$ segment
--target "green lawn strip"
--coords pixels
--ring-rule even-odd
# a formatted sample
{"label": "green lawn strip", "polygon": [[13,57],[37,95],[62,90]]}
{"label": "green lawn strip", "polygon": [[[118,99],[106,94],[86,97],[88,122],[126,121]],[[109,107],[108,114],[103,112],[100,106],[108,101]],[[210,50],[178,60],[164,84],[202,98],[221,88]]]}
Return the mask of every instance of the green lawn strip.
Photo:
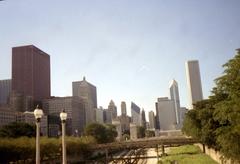
{"label": "green lawn strip", "polygon": [[160,162],[159,163],[165,164],[169,164],[174,161],[177,161],[178,163],[179,164],[207,164],[217,164],[217,162],[216,162],[208,156],[206,154],[202,153],[198,146],[191,145],[187,145],[178,147],[172,148],[170,148],[170,150],[167,154],[169,155],[167,156],[162,157]]}

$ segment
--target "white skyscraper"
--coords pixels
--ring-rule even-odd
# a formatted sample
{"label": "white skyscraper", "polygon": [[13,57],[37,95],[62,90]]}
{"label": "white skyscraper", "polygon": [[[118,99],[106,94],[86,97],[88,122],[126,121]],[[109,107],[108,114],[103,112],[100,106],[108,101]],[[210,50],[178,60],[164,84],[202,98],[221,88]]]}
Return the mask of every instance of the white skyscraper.
{"label": "white skyscraper", "polygon": [[196,60],[191,60],[193,61],[188,61],[185,63],[186,69],[187,84],[189,93],[189,108],[192,109],[193,109],[193,104],[203,99],[202,89],[200,73],[199,64],[200,63]]}
{"label": "white skyscraper", "polygon": [[180,122],[180,101],[179,96],[178,83],[174,80],[172,80],[172,81],[169,88],[170,90],[170,96],[171,100],[175,101],[174,102],[174,106],[176,119],[176,123],[179,124]]}

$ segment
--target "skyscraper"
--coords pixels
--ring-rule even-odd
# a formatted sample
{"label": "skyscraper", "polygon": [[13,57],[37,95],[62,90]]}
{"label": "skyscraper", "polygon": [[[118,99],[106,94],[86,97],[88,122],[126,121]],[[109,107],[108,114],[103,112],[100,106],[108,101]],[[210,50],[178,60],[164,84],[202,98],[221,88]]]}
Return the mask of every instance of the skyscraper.
{"label": "skyscraper", "polygon": [[179,124],[180,122],[180,103],[179,94],[178,85],[176,81],[174,80],[173,79],[170,85],[170,89],[169,87],[170,91],[170,97],[172,101],[173,99],[174,103],[175,113],[176,119],[176,123]]}
{"label": "skyscraper", "polygon": [[97,94],[96,87],[88,82],[87,82],[85,77],[84,76],[82,81],[78,81],[72,82],[72,92],[73,96],[75,96],[79,97],[84,100],[85,106],[85,116],[86,124],[88,124],[92,122],[95,122],[95,118],[94,113],[96,112],[94,112],[97,107]]}
{"label": "skyscraper", "polygon": [[148,113],[149,119],[149,123],[150,129],[155,129],[156,121],[155,120],[155,116],[153,111],[151,111]]}
{"label": "skyscraper", "polygon": [[193,104],[203,99],[202,87],[201,82],[200,71],[199,66],[199,62],[196,60],[190,60],[192,61],[187,61],[185,64],[186,68],[187,86],[188,86],[189,98],[189,105],[190,109],[193,109]]}
{"label": "skyscraper", "polygon": [[92,85],[91,83],[87,82],[85,77],[84,76],[82,81],[78,81],[72,82],[72,92],[73,96],[77,96],[80,97],[85,98],[92,102],[94,108],[97,108],[97,93],[96,86]]}
{"label": "skyscraper", "polygon": [[140,116],[141,118],[140,113],[140,107],[138,107],[135,103],[131,102],[131,109],[132,123],[138,126],[141,126],[141,123]]}
{"label": "skyscraper", "polygon": [[111,112],[112,118],[113,119],[115,119],[117,116],[117,107],[116,107],[114,102],[112,101],[114,100],[111,100],[108,106],[108,110]]}
{"label": "skyscraper", "polygon": [[37,102],[38,103],[44,99],[49,98],[51,94],[50,91],[50,57],[49,55],[33,45],[26,45],[28,46],[14,47],[12,49],[12,91],[20,94],[24,97],[29,97],[33,102]]}
{"label": "skyscraper", "polygon": [[146,120],[145,113],[144,109],[142,109],[141,114],[141,127],[142,125],[145,129],[146,127]]}
{"label": "skyscraper", "polygon": [[127,115],[126,108],[126,104],[123,100],[121,103],[121,115]]}
{"label": "skyscraper", "polygon": [[3,104],[8,104],[9,102],[9,98],[11,90],[11,80],[9,79],[5,80],[0,80],[0,105]]}

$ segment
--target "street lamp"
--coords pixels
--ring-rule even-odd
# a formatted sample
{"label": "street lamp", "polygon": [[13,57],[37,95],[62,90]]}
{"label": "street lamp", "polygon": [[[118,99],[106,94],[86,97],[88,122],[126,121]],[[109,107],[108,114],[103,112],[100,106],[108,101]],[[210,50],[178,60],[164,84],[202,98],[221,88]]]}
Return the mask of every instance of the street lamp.
{"label": "street lamp", "polygon": [[65,127],[67,116],[67,114],[64,109],[60,114],[60,116],[62,124],[62,162],[63,164],[67,164],[66,153],[65,137]]}
{"label": "street lamp", "polygon": [[40,144],[39,140],[40,136],[40,122],[43,115],[43,112],[41,108],[40,110],[38,104],[35,110],[34,109],[34,114],[36,121],[36,164],[40,164]]}

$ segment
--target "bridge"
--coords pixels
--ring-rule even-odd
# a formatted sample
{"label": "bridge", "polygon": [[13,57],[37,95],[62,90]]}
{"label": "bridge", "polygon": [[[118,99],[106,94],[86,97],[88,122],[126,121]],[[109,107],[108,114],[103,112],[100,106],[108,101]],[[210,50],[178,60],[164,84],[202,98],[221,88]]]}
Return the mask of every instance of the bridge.
{"label": "bridge", "polygon": [[155,145],[172,146],[183,145],[190,144],[199,143],[199,141],[192,138],[186,137],[152,137],[154,138],[150,138],[133,140],[118,142],[109,143],[105,144],[98,144],[91,147],[90,149],[95,150],[111,149],[112,150],[117,149],[121,149],[123,148],[128,149],[147,148],[154,148],[157,146]]}
{"label": "bridge", "polygon": [[[182,136],[180,137],[157,137],[142,139],[133,140],[117,142],[110,143],[104,144],[99,144],[91,146],[91,150],[104,152],[105,156],[97,162],[100,163],[110,163],[108,162],[115,163],[121,163],[119,162],[126,164],[133,164],[137,163],[139,159],[155,158],[160,159],[158,158],[165,155],[165,148],[167,147],[171,147],[189,144],[199,143],[199,141],[192,138]],[[148,156],[144,155],[144,151],[148,148],[156,148],[157,154],[156,156]],[[122,155],[115,157],[113,155],[114,150],[129,150],[129,151],[128,155]],[[89,164],[92,161],[88,161]],[[158,153],[161,152],[161,154]],[[159,150],[160,147],[160,152]]]}

